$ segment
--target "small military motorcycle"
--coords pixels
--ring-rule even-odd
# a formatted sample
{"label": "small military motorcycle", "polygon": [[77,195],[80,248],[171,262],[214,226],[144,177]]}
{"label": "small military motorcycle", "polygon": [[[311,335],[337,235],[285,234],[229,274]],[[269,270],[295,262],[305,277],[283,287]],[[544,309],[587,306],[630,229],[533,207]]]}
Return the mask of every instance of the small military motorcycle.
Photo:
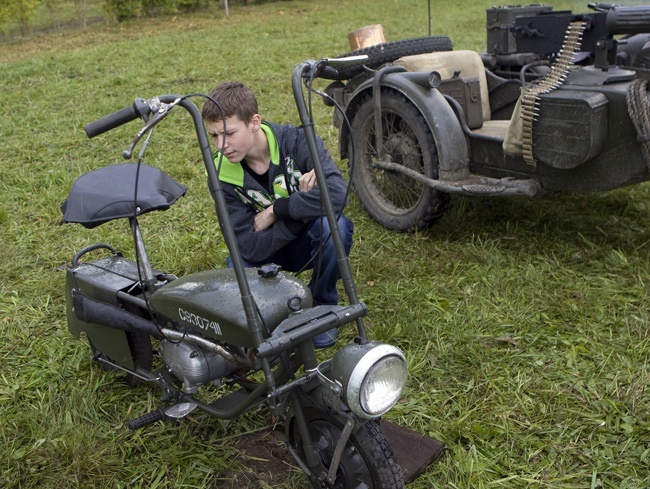
{"label": "small military motorcycle", "polygon": [[[149,211],[168,209],[187,189],[156,168],[137,162],[106,166],[83,175],[77,180],[62,207],[65,222],[81,223],[89,229],[115,219],[127,219],[135,242],[135,259],[129,259],[105,243],[92,244],[76,253],[66,271],[66,305],[69,331],[76,337],[86,335],[96,361],[106,368],[125,373],[128,384],[148,383],[162,390],[161,407],[126,423],[132,431],[161,420],[179,420],[197,408],[216,418],[232,419],[262,405],[284,422],[288,448],[314,488],[403,488],[403,474],[380,427],[378,419],[398,401],[407,378],[406,358],[397,347],[369,340],[362,322],[368,308],[358,299],[326,185],[321,187],[325,216],[330,222],[349,306],[313,306],[309,288],[295,277],[284,274],[274,263],[257,269],[244,268],[229,219],[215,163],[199,108],[186,96],[166,95],[142,100],[85,126],[89,138],[141,117],[145,122],[123,155],[129,160],[140,139],[178,107],[188,112],[193,120],[211,194],[223,236],[233,262],[233,268],[201,271],[180,278],[156,269],[150,264],[137,217]],[[295,68],[292,78],[294,96],[310,147],[318,181],[325,181],[316,146],[315,134],[304,93],[319,72],[335,69],[325,60],[304,62]],[[338,349],[322,350],[327,359],[318,361],[312,339],[315,335],[352,324],[357,330],[356,339]],[[212,389],[217,399],[206,403],[205,391]],[[345,65],[345,60],[332,62]]]}
{"label": "small military motorcycle", "polygon": [[566,11],[553,12],[552,7],[537,4],[526,6],[504,6],[487,9],[488,52],[484,54],[468,50],[452,50],[448,37],[432,37],[398,41],[369,47],[348,54],[364,54],[369,58],[364,67],[354,66],[340,70],[326,91],[344,110],[344,118],[335,113],[334,123],[339,129],[339,149],[342,157],[356,156],[351,170],[354,188],[363,206],[374,219],[387,228],[402,231],[422,230],[440,219],[448,205],[450,195],[497,196],[515,195],[532,197],[551,192],[602,192],[649,180],[650,171],[650,6],[614,6],[606,4],[590,4],[592,11],[581,15]]}

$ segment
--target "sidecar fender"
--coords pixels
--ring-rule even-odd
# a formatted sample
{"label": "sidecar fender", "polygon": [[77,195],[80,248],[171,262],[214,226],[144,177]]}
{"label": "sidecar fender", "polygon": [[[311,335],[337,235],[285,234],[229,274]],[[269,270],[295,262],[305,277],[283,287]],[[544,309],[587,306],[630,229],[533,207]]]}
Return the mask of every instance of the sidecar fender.
{"label": "sidecar fender", "polygon": [[[387,73],[381,79],[381,90],[394,90],[405,96],[421,113],[430,129],[437,148],[439,169],[439,179],[444,180],[456,180],[468,175],[469,153],[468,144],[460,123],[454,111],[445,98],[436,88],[425,87],[413,81],[412,74],[407,72]],[[362,100],[373,93],[373,79],[371,78],[358,86],[351,96],[346,106],[346,116],[351,122],[360,106]],[[342,123],[339,141],[339,151],[342,158],[347,158],[350,130],[346,125]]]}

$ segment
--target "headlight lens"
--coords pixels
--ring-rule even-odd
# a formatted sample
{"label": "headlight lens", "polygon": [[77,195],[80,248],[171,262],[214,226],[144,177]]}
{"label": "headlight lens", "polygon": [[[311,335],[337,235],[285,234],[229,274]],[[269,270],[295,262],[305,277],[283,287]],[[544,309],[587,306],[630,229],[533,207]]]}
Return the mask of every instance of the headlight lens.
{"label": "headlight lens", "polygon": [[375,416],[379,416],[389,410],[399,399],[401,395],[403,387],[406,381],[407,371],[403,357],[398,357],[393,355],[382,359],[370,368],[360,390],[360,404],[364,411]]}
{"label": "headlight lens", "polygon": [[389,410],[399,399],[408,375],[405,357],[399,349],[391,345],[371,342],[360,342],[345,346],[337,352],[332,361],[332,377],[342,385],[342,396],[344,401],[356,415],[366,418],[374,418],[380,416]]}

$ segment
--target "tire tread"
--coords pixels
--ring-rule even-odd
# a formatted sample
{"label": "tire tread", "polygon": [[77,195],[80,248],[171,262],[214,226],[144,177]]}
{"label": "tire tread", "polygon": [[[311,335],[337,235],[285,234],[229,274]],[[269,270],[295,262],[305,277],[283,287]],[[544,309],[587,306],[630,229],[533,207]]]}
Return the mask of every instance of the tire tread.
{"label": "tire tread", "polygon": [[346,80],[351,78],[364,71],[364,67],[372,69],[377,68],[386,63],[389,63],[404,56],[420,54],[437,51],[449,51],[453,49],[452,40],[446,36],[426,36],[389,42],[363,48],[356,50],[337,56],[337,58],[361,55],[366,55],[369,57],[363,66],[356,65],[346,69],[339,69],[337,75],[330,75],[326,77],[335,80]]}

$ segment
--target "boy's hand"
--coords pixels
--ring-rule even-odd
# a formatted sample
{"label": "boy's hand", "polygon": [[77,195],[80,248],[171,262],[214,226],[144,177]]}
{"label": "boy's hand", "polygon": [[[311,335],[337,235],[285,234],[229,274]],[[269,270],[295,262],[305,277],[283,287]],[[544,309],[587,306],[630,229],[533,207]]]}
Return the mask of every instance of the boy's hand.
{"label": "boy's hand", "polygon": [[304,192],[311,190],[316,184],[316,177],[315,172],[312,168],[312,170],[304,174],[299,177],[299,191]]}
{"label": "boy's hand", "polygon": [[272,205],[267,208],[256,214],[254,220],[254,231],[257,232],[261,231],[273,225],[276,220],[276,217],[273,211],[273,207]]}

